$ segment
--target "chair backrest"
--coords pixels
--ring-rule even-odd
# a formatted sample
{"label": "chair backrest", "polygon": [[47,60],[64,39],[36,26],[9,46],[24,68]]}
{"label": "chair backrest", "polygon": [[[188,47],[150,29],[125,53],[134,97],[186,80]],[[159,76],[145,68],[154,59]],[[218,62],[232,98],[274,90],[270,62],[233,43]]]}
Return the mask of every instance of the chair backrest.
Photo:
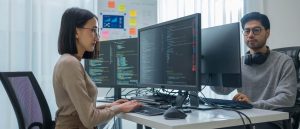
{"label": "chair backrest", "polygon": [[37,129],[38,127],[41,129],[50,129],[54,127],[53,124],[50,111],[47,102],[37,81],[32,72],[0,72],[0,77],[4,87],[12,104],[17,117],[18,123],[20,129],[29,129],[33,128]]}
{"label": "chair backrest", "polygon": [[286,54],[290,56],[293,60],[295,66],[297,77],[298,86],[297,91],[297,95],[296,104],[300,104],[300,46],[296,46],[294,47],[288,47],[282,48],[272,49],[275,51],[281,52]]}

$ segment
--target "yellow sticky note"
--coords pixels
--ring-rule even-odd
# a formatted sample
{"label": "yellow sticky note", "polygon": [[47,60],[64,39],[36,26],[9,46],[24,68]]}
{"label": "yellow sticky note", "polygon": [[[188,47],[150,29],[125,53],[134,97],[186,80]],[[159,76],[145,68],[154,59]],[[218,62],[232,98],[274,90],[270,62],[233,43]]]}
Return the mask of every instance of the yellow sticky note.
{"label": "yellow sticky note", "polygon": [[129,25],[132,26],[136,26],[137,23],[136,18],[130,18],[129,21]]}
{"label": "yellow sticky note", "polygon": [[111,8],[115,8],[115,1],[109,0],[108,3],[108,7]]}
{"label": "yellow sticky note", "polygon": [[131,17],[136,17],[137,15],[137,14],[136,10],[131,10],[130,9],[129,14]]}
{"label": "yellow sticky note", "polygon": [[131,36],[136,35],[136,28],[132,27],[134,28],[130,28],[129,31],[129,33]]}
{"label": "yellow sticky note", "polygon": [[125,4],[121,4],[118,6],[118,10],[121,12],[125,12],[126,8]]}

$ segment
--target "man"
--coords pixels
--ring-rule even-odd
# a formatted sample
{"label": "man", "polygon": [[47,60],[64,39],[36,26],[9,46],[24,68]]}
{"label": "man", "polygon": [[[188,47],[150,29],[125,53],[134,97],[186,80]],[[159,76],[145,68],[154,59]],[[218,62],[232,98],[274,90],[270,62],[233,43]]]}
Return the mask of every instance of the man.
{"label": "man", "polygon": [[[248,46],[249,50],[243,58],[244,62],[241,67],[242,69],[242,88],[238,89],[238,93],[232,98],[235,100],[251,103],[255,108],[266,109],[270,110],[282,107],[289,107],[293,106],[295,101],[296,95],[296,73],[294,65],[292,59],[288,56],[284,54],[270,50],[266,43],[267,40],[270,34],[270,23],[268,18],[266,15],[255,12],[246,14],[241,20],[241,23],[243,31],[244,39],[245,44]],[[255,125],[257,129],[265,129],[269,128],[276,129],[280,129],[281,123],[263,123]],[[218,89],[211,87],[213,90],[219,94],[226,94],[230,93],[233,89],[224,88]]]}

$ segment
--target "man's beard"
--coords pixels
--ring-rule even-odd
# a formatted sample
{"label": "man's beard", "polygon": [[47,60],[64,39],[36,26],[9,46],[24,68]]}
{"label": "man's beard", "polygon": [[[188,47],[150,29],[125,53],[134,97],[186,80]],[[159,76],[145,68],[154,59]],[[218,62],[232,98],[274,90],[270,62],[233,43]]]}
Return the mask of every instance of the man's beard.
{"label": "man's beard", "polygon": [[266,41],[265,39],[264,43],[261,43],[257,42],[253,44],[254,43],[251,43],[247,42],[246,44],[248,47],[249,48],[253,50],[257,50],[262,48],[266,45]]}

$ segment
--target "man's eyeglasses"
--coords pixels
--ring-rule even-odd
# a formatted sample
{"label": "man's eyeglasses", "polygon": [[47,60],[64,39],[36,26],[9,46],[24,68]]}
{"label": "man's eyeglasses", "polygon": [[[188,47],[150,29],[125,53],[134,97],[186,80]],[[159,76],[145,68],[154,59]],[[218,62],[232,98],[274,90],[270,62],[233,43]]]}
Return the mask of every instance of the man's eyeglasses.
{"label": "man's eyeglasses", "polygon": [[100,37],[99,32],[99,28],[91,28],[79,27],[82,29],[90,29],[93,33],[94,31],[95,36]]}
{"label": "man's eyeglasses", "polygon": [[243,31],[244,36],[248,36],[251,32],[251,30],[254,35],[259,35],[261,32],[263,28],[259,27],[256,27],[251,29],[247,28],[244,30]]}

